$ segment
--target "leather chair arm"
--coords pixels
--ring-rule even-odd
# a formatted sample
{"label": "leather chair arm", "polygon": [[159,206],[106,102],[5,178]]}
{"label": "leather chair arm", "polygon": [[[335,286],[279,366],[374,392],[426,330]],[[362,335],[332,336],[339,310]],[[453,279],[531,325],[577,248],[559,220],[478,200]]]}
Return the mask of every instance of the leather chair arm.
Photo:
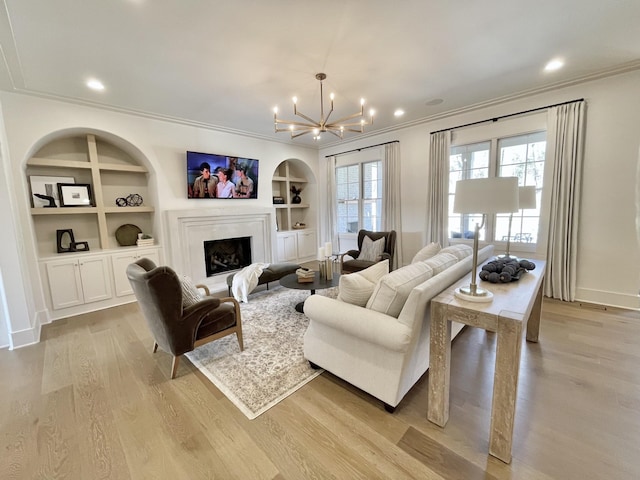
{"label": "leather chair arm", "polygon": [[180,320],[182,323],[181,328],[192,330],[194,334],[193,338],[195,338],[195,332],[203,319],[211,310],[214,310],[220,306],[220,298],[210,297],[206,297],[195,304],[183,309],[183,314]]}
{"label": "leather chair arm", "polygon": [[344,257],[346,256],[350,256],[354,259],[356,259],[360,253],[358,250],[354,250],[352,249],[340,255],[340,263],[342,264],[344,261]]}

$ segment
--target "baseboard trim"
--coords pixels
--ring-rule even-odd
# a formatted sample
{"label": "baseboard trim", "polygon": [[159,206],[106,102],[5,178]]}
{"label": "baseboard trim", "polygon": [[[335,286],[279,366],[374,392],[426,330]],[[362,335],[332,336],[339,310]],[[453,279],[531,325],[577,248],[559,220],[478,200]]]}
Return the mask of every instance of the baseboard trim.
{"label": "baseboard trim", "polygon": [[576,288],[576,302],[595,305],[602,305],[615,307],[625,309],[640,310],[640,297],[636,295],[582,288]]}

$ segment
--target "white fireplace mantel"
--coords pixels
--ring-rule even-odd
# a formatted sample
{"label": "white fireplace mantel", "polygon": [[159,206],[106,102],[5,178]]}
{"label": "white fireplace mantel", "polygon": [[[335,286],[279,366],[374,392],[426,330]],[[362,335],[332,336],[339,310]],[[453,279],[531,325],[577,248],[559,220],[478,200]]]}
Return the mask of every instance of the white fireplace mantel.
{"label": "white fireplace mantel", "polygon": [[226,275],[220,275],[207,278],[205,264],[204,241],[241,237],[251,237],[252,262],[257,263],[271,263],[274,257],[273,247],[275,243],[275,213],[273,208],[257,207],[248,208],[240,207],[238,208],[208,208],[166,211],[169,244],[167,251],[170,261],[170,266],[180,273],[190,276],[195,283],[205,284],[213,291],[226,290]]}

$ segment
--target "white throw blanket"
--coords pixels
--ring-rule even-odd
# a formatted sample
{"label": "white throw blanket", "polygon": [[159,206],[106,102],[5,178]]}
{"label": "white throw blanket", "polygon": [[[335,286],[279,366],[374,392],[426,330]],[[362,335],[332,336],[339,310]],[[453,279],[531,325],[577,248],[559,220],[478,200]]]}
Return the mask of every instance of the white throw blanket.
{"label": "white throw blanket", "polygon": [[258,285],[260,275],[262,274],[263,270],[270,265],[267,263],[254,263],[237,272],[233,279],[231,289],[233,295],[236,300],[240,302],[248,303],[247,295]]}

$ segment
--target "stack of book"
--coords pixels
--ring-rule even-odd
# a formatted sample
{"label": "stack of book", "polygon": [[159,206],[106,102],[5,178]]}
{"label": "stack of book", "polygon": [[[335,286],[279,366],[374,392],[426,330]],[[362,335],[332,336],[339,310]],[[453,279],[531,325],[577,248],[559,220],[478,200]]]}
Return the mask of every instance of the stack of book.
{"label": "stack of book", "polygon": [[138,238],[136,241],[137,246],[141,247],[142,246],[153,246],[154,244],[154,238],[152,237],[149,237],[145,238]]}
{"label": "stack of book", "polygon": [[298,283],[312,283],[315,279],[315,272],[312,270],[300,268],[300,269],[296,270],[296,272],[298,279]]}

